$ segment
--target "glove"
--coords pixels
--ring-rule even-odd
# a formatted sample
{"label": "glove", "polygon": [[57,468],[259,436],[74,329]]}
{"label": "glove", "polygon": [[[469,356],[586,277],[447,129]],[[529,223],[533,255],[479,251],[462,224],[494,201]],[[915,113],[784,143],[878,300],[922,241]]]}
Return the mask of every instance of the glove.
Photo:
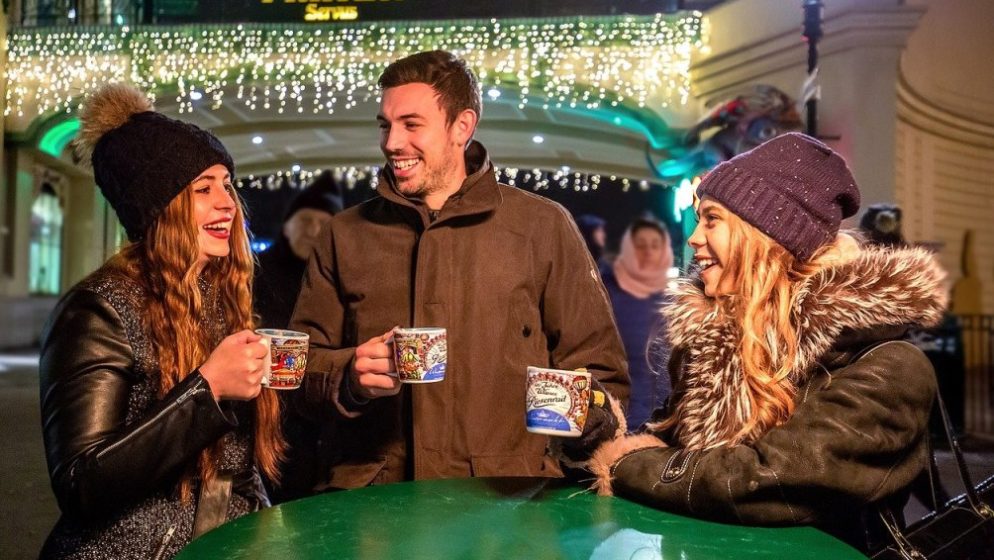
{"label": "glove", "polygon": [[587,417],[583,431],[579,437],[573,438],[561,438],[563,450],[567,457],[574,461],[584,460],[596,449],[598,445],[614,437],[619,427],[619,421],[610,407],[606,392],[597,380],[592,379],[591,394]]}

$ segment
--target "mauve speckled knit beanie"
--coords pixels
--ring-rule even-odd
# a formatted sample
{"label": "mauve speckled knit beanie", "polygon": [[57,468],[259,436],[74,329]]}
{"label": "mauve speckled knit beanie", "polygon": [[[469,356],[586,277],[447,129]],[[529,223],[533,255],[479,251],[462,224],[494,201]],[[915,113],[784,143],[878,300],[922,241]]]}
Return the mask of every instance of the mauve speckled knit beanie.
{"label": "mauve speckled knit beanie", "polygon": [[787,133],[772,139],[751,150],[719,164],[707,174],[696,190],[699,198],[710,197],[776,241],[801,261],[806,261],[821,247],[835,238],[842,220],[856,214],[860,203],[860,194],[854,178],[845,161],[822,142],[800,133]]}

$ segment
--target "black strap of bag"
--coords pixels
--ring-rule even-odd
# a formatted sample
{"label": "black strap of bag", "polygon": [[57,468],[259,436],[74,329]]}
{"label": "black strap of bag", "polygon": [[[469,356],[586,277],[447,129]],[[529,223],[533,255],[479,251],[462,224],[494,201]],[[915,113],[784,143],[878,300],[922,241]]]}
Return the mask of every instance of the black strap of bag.
{"label": "black strap of bag", "polygon": [[194,523],[193,538],[196,538],[222,524],[226,521],[232,490],[233,479],[231,475],[226,473],[220,473],[210,481],[204,481],[201,485],[196,510]]}
{"label": "black strap of bag", "polygon": [[[947,560],[994,559],[994,510],[979,497],[973,483],[942,397],[937,390],[935,400],[942,422],[947,441],[954,457],[959,475],[965,490],[964,494],[940,504],[935,477],[937,473],[930,464],[928,473],[933,501],[933,512],[903,530],[891,508],[881,508],[880,517],[894,542],[871,556],[875,560]],[[929,460],[935,464],[934,451],[930,441],[928,446]]]}
{"label": "black strap of bag", "polygon": [[979,515],[990,518],[994,518],[994,510],[980,499],[968,470],[958,439],[953,432],[952,425],[950,418],[941,395],[936,391],[936,400],[941,416],[948,443],[956,461],[957,468],[965,489],[965,497],[971,508]]}

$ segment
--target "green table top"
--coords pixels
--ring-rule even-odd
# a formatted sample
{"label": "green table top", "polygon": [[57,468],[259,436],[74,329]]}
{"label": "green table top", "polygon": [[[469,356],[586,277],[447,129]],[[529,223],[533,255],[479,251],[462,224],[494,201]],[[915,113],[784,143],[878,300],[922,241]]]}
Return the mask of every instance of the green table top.
{"label": "green table top", "polygon": [[866,557],[842,542],[811,527],[761,528],[712,523],[660,511],[621,498],[599,497],[580,488],[545,479],[478,479],[408,482],[319,495],[259,511],[224,525],[195,540],[176,557],[182,560],[209,558],[242,559],[277,558],[300,559],[500,559],[591,559],[654,559],[677,560],[773,558],[846,560]]}

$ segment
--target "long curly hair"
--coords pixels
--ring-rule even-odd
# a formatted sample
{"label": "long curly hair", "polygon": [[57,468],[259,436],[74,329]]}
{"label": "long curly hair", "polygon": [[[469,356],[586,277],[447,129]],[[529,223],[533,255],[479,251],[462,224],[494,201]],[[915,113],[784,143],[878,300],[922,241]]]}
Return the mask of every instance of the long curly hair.
{"label": "long curly hair", "polygon": [[[198,232],[194,226],[192,192],[187,188],[175,197],[149,229],[143,240],[128,245],[111,259],[111,266],[122,270],[142,284],[149,297],[148,307],[144,316],[161,371],[160,395],[164,395],[208,359],[218,341],[202,328],[204,304],[198,282],[197,261],[199,257]],[[253,327],[252,306],[252,290],[253,260],[241,202],[236,192],[231,191],[236,209],[230,237],[230,254],[223,258],[211,258],[198,274],[219,291],[226,335]],[[255,401],[254,455],[262,471],[274,481],[279,481],[279,464],[285,457],[286,444],[280,429],[278,400],[273,391],[263,391]],[[215,479],[222,450],[219,442],[201,452],[197,470],[203,481]],[[180,483],[180,496],[185,501],[190,499],[194,472],[188,471]]]}
{"label": "long curly hair", "polygon": [[731,275],[734,288],[730,293],[716,297],[720,310],[740,326],[742,334],[738,350],[744,379],[752,413],[733,439],[737,441],[752,441],[765,432],[789,419],[795,408],[796,387],[790,376],[795,369],[799,356],[799,324],[795,313],[803,282],[837,260],[848,257],[842,255],[844,239],[852,240],[848,236],[822,247],[807,261],[800,261],[782,246],[730,211],[724,210],[724,219],[728,222],[730,251],[721,279]]}

